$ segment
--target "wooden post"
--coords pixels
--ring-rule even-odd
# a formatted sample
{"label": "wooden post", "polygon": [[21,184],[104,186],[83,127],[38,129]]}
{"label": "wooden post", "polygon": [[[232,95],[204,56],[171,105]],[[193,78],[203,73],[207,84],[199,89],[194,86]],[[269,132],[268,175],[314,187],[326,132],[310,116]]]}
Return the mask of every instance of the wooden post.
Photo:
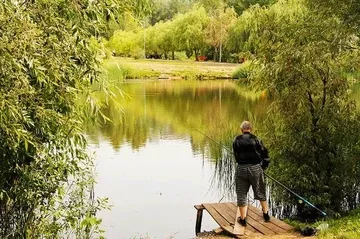
{"label": "wooden post", "polygon": [[196,236],[199,232],[200,234],[201,229],[202,217],[203,213],[203,209],[204,209],[203,205],[197,205],[193,206],[197,209],[197,214],[196,223],[195,230]]}

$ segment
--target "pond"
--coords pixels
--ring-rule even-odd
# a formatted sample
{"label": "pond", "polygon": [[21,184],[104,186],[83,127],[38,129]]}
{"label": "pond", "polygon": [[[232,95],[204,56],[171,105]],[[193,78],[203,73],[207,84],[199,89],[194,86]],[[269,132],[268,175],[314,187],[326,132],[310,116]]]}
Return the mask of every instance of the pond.
{"label": "pond", "polygon": [[[87,132],[91,142],[90,146],[96,154],[97,184],[95,188],[96,197],[108,197],[112,206],[111,211],[103,211],[98,215],[103,218],[103,225],[107,238],[194,238],[196,211],[193,206],[205,202],[218,202],[225,193],[217,181],[215,170],[216,160],[221,154],[217,145],[203,134],[225,143],[226,147],[231,147],[230,143],[239,130],[239,124],[245,119],[251,119],[256,125],[265,115],[269,102],[264,94],[246,91],[233,81],[216,80],[212,81],[179,81],[126,82],[118,85],[122,93],[104,110],[104,114],[112,120],[100,126],[87,127]],[[218,227],[207,213],[204,213],[202,230],[211,230]],[[226,194],[225,201],[234,199]]]}

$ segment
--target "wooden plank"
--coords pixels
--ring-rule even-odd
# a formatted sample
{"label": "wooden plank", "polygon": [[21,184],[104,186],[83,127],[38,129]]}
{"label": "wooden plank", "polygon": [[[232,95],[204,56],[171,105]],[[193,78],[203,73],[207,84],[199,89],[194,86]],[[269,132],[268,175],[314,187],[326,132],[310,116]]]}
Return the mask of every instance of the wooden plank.
{"label": "wooden plank", "polygon": [[279,227],[271,222],[265,222],[263,218],[264,217],[257,214],[249,208],[247,213],[249,217],[253,218],[256,221],[269,229],[275,233],[278,234],[286,233],[287,231],[280,227]]}
{"label": "wooden plank", "polygon": [[[248,216],[247,219],[248,225],[250,225],[254,228],[259,232],[262,234],[267,235],[275,235],[275,232],[274,232],[268,228],[264,226],[252,218]],[[249,206],[253,207],[252,208],[252,210],[257,210],[262,213],[259,209],[250,205],[248,205],[248,212],[249,210]],[[229,203],[232,204],[232,207],[236,207],[237,209],[237,205],[234,203]]]}
{"label": "wooden plank", "polygon": [[228,203],[224,203],[229,209],[230,207],[230,210],[234,212],[234,217],[236,215],[237,205],[235,203],[227,202]]}
{"label": "wooden plank", "polygon": [[[294,230],[294,227],[280,220],[273,217],[271,217],[270,222],[271,222],[279,227],[280,227],[285,230],[288,231]],[[251,205],[248,205],[249,210],[250,210],[262,217],[263,215],[263,214],[262,210],[258,208]],[[235,206],[237,205],[233,202],[232,201],[233,206]]]}
{"label": "wooden plank", "polygon": [[234,235],[235,237],[235,234],[233,234],[233,227],[229,225],[223,227],[225,230],[226,231],[230,234]]}
{"label": "wooden plank", "polygon": [[275,235],[276,233],[263,225],[248,215],[247,218],[247,223],[252,226],[261,233],[265,235]]}
{"label": "wooden plank", "polygon": [[205,208],[213,218],[219,225],[225,229],[225,226],[230,226],[228,222],[226,220],[222,215],[218,213],[212,205],[213,204],[203,204],[203,205]]}
{"label": "wooden plank", "polygon": [[[286,231],[289,231],[294,230],[294,227],[274,217],[271,217],[270,222],[283,229]],[[249,209],[255,213],[262,217],[262,211],[259,209],[251,205],[249,205]]]}
{"label": "wooden plank", "polygon": [[246,229],[239,224],[236,219],[241,215],[236,204],[228,202],[230,203],[208,203],[200,205],[193,206],[198,210],[196,228],[196,233],[200,232],[201,228],[202,213],[203,209],[206,209],[212,217],[223,229],[232,234],[237,236],[244,235],[248,235],[249,231],[255,233],[259,235],[272,235],[285,233],[295,228],[282,221],[273,217],[272,216],[270,222],[265,222],[263,218],[263,214],[261,210],[251,205],[248,205],[247,218],[247,225]]}
{"label": "wooden plank", "polygon": [[233,211],[224,204],[222,203],[215,203],[213,204],[212,204],[215,209],[216,210],[217,210],[219,214],[220,214],[228,221],[229,225],[234,225],[234,221],[235,219]]}
{"label": "wooden plank", "polygon": [[[234,227],[228,224],[227,225],[223,225],[228,221],[220,215],[215,209],[213,206],[213,204],[203,204],[205,208],[214,219],[224,230],[233,235],[237,237],[240,237],[240,235],[235,235],[234,232]],[[248,235],[250,233],[247,233],[244,235]],[[235,216],[233,216],[234,218],[235,221]],[[250,228],[252,227],[248,227],[246,228]],[[234,223],[235,222],[231,223],[234,224]]]}
{"label": "wooden plank", "polygon": [[[235,220],[237,211],[238,208],[236,204],[230,203],[224,203],[232,212],[233,210],[233,215],[235,215],[234,221]],[[251,225],[247,225],[247,230],[248,230],[254,233],[259,233],[258,230],[257,230],[253,227]]]}
{"label": "wooden plank", "polygon": [[233,232],[235,235],[239,235],[241,236],[245,235],[245,227],[240,224],[237,220],[240,216],[240,211],[237,207],[236,212],[236,214],[234,223],[235,223],[234,227]]}

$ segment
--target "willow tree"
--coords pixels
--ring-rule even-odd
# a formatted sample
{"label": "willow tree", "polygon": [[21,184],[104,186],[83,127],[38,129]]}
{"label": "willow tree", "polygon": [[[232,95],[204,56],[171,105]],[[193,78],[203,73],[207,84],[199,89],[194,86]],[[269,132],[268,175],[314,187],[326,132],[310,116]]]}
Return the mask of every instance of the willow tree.
{"label": "willow tree", "polygon": [[210,45],[213,49],[213,60],[221,62],[222,55],[228,39],[229,30],[232,26],[236,22],[237,16],[232,8],[218,8],[211,13],[213,16],[209,18],[209,22],[205,31],[208,45]]}
{"label": "willow tree", "polygon": [[207,26],[209,19],[207,15],[204,7],[200,7],[194,6],[190,11],[184,14],[178,14],[174,20],[175,27],[174,31],[175,39],[175,43],[178,49],[186,52],[187,56],[190,57],[194,54],[197,61],[201,51],[206,45],[206,39],[205,30]]}
{"label": "willow tree", "polygon": [[[256,60],[256,72],[253,77],[258,86],[268,90],[270,94],[274,96],[275,101],[269,112],[267,134],[267,141],[272,152],[273,162],[270,170],[278,179],[284,182],[295,191],[303,195],[318,206],[331,212],[339,212],[357,207],[360,185],[360,117],[354,102],[350,101],[349,94],[351,86],[348,76],[357,69],[359,62],[358,38],[351,27],[335,14],[324,14],[320,11],[315,11],[304,1],[280,1],[268,8],[254,7],[243,14],[243,22],[239,21],[243,45],[251,48],[252,55]],[[296,206],[298,212],[304,216],[316,216],[316,214],[303,204],[299,204],[294,197],[283,193],[282,188],[275,190],[276,200],[286,202]]]}
{"label": "willow tree", "polygon": [[92,183],[92,161],[87,155],[85,138],[82,134],[82,123],[86,116],[82,113],[84,105],[79,105],[79,95],[86,95],[89,84],[95,81],[98,75],[96,55],[89,46],[90,36],[99,36],[106,28],[106,23],[116,11],[121,11],[130,6],[130,2],[113,0],[107,1],[63,0],[9,1],[0,2],[0,176],[0,238],[67,238],[73,236],[80,238],[89,237],[91,233],[100,232],[97,226],[100,222],[94,215],[101,205],[97,201],[89,200]]}

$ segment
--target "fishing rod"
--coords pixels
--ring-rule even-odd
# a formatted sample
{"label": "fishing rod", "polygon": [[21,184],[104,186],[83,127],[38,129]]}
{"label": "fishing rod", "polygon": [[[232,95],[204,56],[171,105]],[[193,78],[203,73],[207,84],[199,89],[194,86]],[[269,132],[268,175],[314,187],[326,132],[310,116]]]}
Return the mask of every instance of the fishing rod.
{"label": "fishing rod", "polygon": [[[323,211],[318,208],[307,200],[287,187],[283,184],[271,176],[264,172],[264,175],[282,187],[286,190],[294,195],[318,211],[324,216],[328,215]],[[231,150],[222,144],[213,139],[197,129],[195,130],[198,132],[209,139],[217,144],[228,151],[228,152],[233,153]]]}

